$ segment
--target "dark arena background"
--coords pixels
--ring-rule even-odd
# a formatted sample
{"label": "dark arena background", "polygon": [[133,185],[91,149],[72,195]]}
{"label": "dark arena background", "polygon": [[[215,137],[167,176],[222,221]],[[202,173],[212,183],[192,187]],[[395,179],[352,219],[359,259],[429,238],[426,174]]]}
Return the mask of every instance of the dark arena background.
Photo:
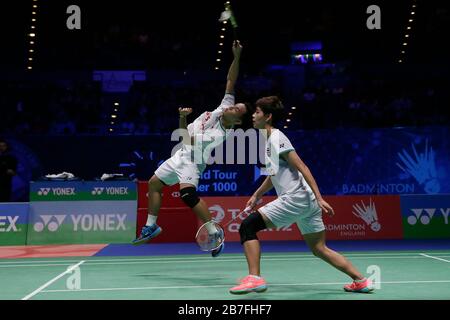
{"label": "dark arena background", "polygon": [[[191,307],[219,300],[230,307],[244,297],[260,308],[280,300],[450,300],[450,115],[450,52],[446,35],[450,20],[450,8],[445,2],[417,0],[375,1],[218,1],[184,1],[20,0],[3,2],[1,23],[0,85],[0,300],[176,300],[170,312],[178,315],[204,311]],[[172,134],[179,126],[179,107],[193,108],[187,123],[218,107],[225,93],[234,37],[243,45],[235,91],[236,102],[255,103],[260,97],[277,95],[284,104],[284,117],[276,127],[285,134],[314,177],[324,199],[334,208],[335,216],[323,215],[328,247],[344,255],[376,288],[369,294],[346,293],[342,287],[352,280],[311,252],[296,224],[260,231],[262,277],[267,281],[268,291],[239,296],[228,293],[238,278],[247,275],[247,264],[239,232],[242,220],[236,217],[266,177],[264,158],[254,156],[265,151],[258,140],[231,138],[212,151],[213,159],[200,176],[196,194],[205,202],[215,221],[224,226],[226,249],[217,259],[199,249],[194,235],[202,223],[180,197],[180,185],[164,186],[158,224],[164,232],[141,246],[131,244],[148,220],[148,182],[157,168],[181,146],[179,136]],[[218,21],[229,4],[238,27],[229,20]],[[277,198],[274,188],[264,195],[258,208]],[[252,300],[272,300],[257,304]]]}

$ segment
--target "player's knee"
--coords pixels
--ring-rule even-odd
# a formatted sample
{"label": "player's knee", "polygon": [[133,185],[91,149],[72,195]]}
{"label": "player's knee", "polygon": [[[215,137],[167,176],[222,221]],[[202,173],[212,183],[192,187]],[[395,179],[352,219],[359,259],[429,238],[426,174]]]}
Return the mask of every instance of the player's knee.
{"label": "player's knee", "polygon": [[254,213],[253,213],[242,222],[240,227],[239,229],[241,244],[242,244],[247,241],[252,240],[258,240],[257,233],[258,232],[266,228],[265,223],[260,213],[256,212]]}
{"label": "player's knee", "polygon": [[315,257],[321,257],[325,255],[326,251],[326,247],[322,245],[315,245],[311,247],[310,246],[311,251]]}
{"label": "player's knee", "polygon": [[241,224],[239,230],[241,244],[242,244],[247,241],[252,240],[258,240],[258,238],[256,234],[256,232],[254,232],[251,221],[249,221],[249,218],[246,218]]}
{"label": "player's knee", "polygon": [[188,187],[180,190],[180,195],[182,200],[185,204],[191,208],[195,207],[200,201],[200,199],[197,194],[196,188],[194,187]]}

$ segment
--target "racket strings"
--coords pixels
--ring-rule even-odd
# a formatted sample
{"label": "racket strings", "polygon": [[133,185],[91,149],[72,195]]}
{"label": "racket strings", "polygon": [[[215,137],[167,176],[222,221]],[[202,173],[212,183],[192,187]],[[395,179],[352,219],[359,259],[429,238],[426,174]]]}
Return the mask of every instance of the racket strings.
{"label": "racket strings", "polygon": [[[215,249],[223,243],[224,239],[224,233],[222,228],[216,222],[210,221],[212,222],[208,222],[201,226],[197,233],[196,240],[201,249],[205,251],[210,251]],[[215,228],[216,232],[212,234],[209,231],[212,227]]]}

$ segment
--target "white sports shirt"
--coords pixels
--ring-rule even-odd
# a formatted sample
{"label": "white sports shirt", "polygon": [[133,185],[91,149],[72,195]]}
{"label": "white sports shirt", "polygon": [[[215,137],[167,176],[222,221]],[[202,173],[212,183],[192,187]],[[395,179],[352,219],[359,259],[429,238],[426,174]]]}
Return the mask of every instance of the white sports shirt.
{"label": "white sports shirt", "polygon": [[[194,137],[194,146],[187,145],[183,145],[182,152],[182,157],[187,157],[195,161],[196,164],[204,165],[209,158],[212,150],[224,142],[231,133],[231,131],[224,128],[221,123],[221,117],[226,109],[235,105],[235,99],[234,95],[226,93],[220,105],[212,112],[207,111],[203,113],[191,123],[187,127],[188,132],[191,137]],[[194,159],[192,157],[192,151],[194,151]]]}
{"label": "white sports shirt", "polygon": [[265,158],[266,162],[266,170],[268,175],[270,175],[271,181],[276,190],[277,195],[291,194],[299,192],[309,192],[312,194],[311,199],[316,199],[310,187],[307,183],[300,171],[295,168],[290,167],[287,161],[284,160],[281,156],[283,153],[295,150],[290,141],[279,129],[273,129],[267,141]]}

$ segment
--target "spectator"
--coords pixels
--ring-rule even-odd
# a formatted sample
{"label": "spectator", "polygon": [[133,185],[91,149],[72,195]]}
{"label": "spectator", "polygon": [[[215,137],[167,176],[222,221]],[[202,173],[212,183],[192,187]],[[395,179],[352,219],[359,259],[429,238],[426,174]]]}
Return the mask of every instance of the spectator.
{"label": "spectator", "polygon": [[17,165],[17,161],[16,157],[11,154],[8,144],[6,140],[0,137],[0,202],[7,202],[11,201],[12,185],[12,179],[15,174],[16,176]]}

